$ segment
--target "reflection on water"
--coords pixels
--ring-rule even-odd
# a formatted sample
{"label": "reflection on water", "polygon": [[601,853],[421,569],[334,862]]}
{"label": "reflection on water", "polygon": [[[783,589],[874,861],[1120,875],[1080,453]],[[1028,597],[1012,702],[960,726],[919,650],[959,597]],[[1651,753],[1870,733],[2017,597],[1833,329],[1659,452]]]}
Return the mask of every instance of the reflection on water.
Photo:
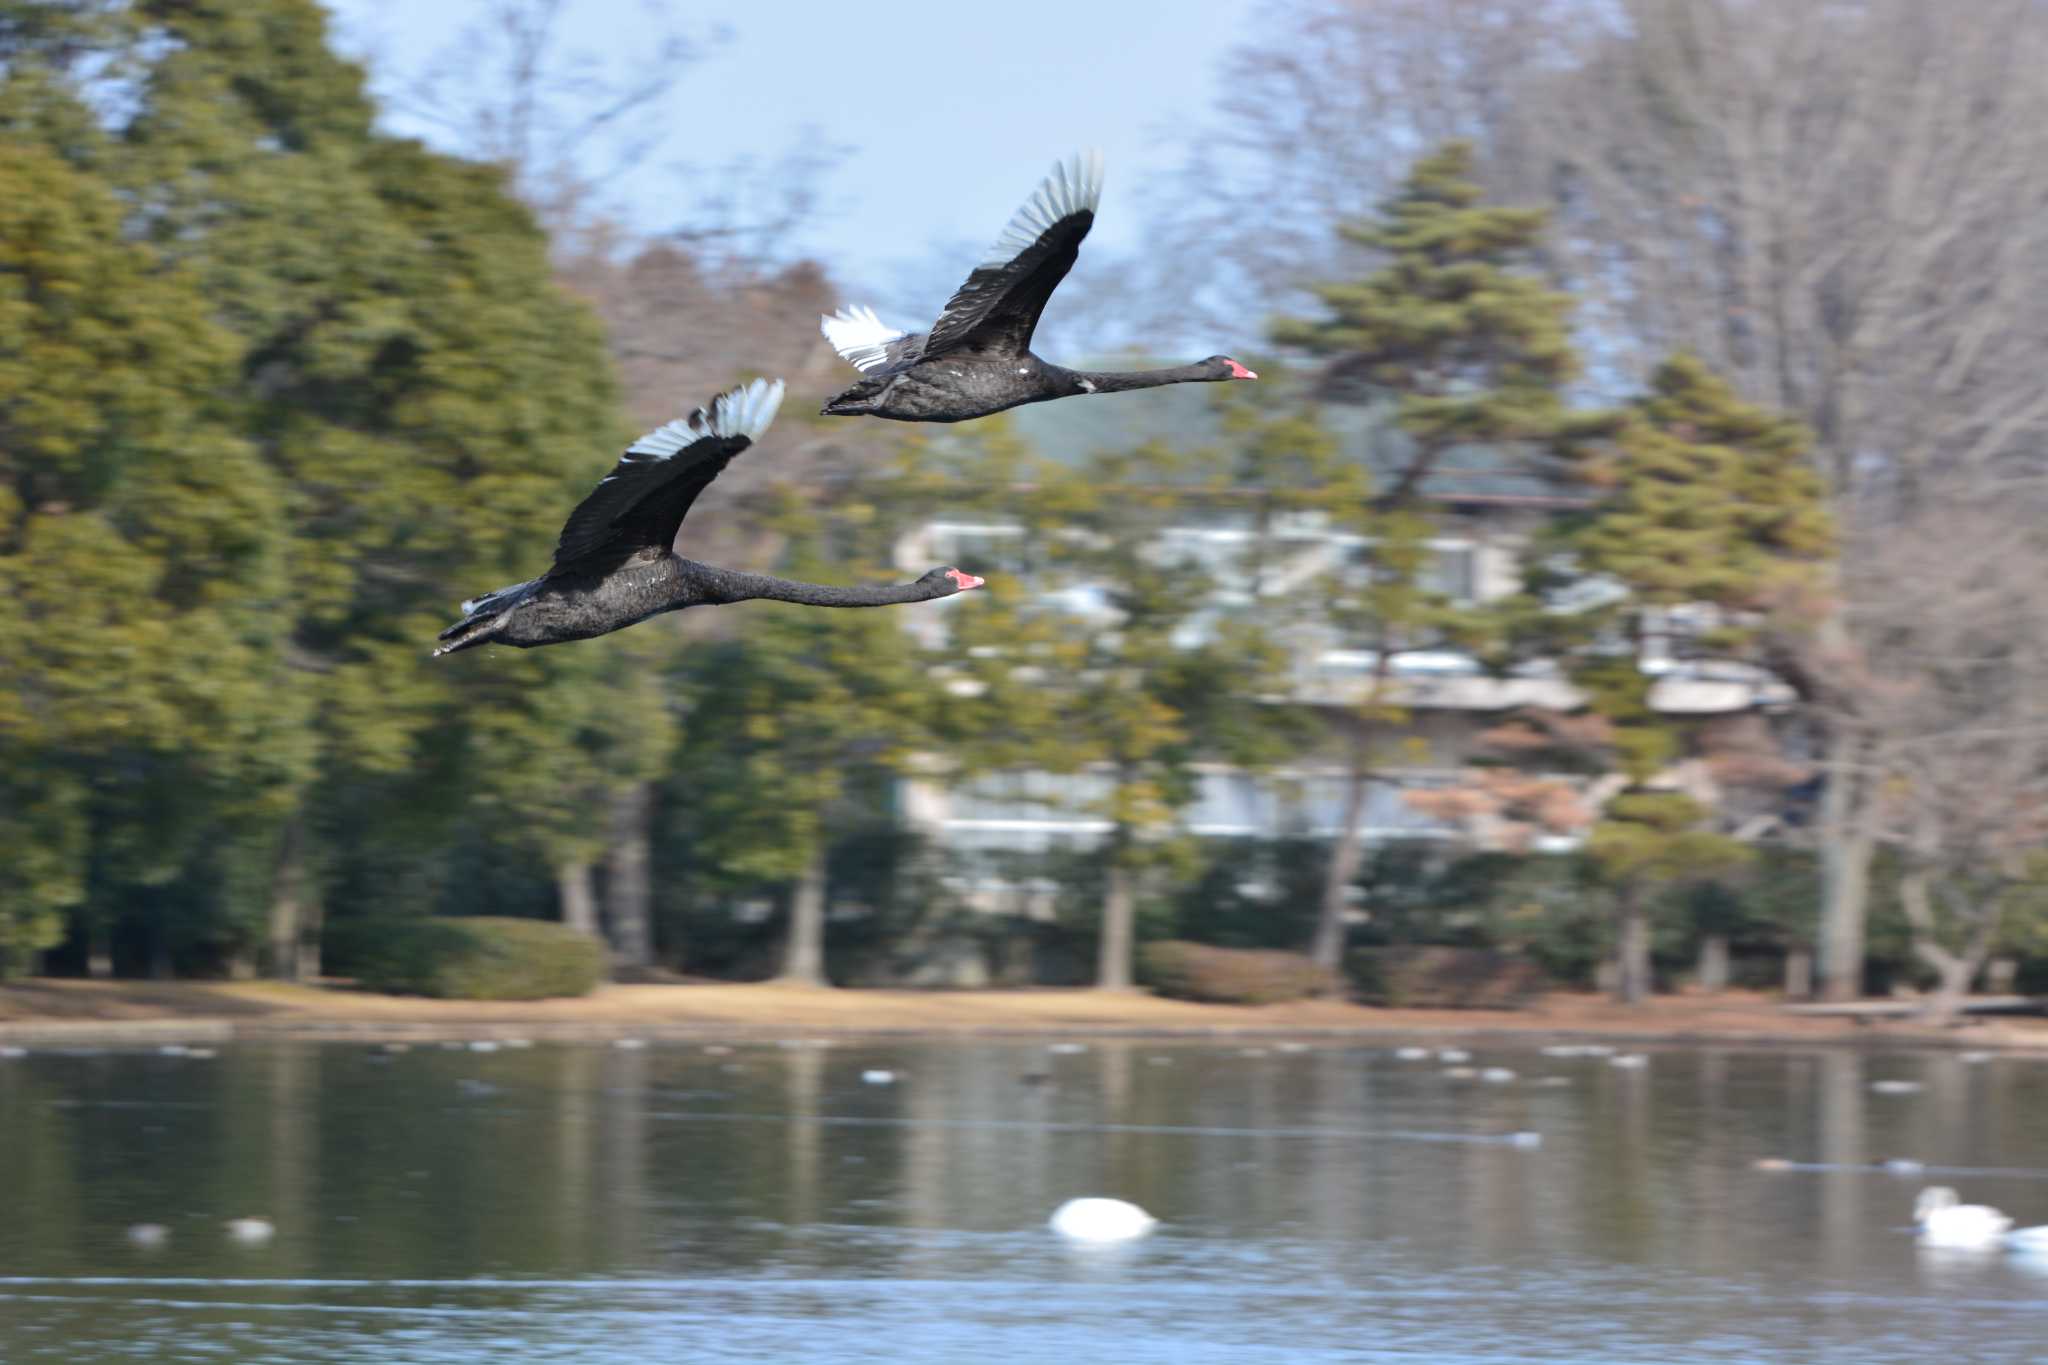
{"label": "reflection on water", "polygon": [[[0,1064],[0,1361],[956,1360],[1165,1361],[2042,1361],[2048,1353],[2048,1263],[2008,1255],[1928,1255],[1903,1232],[1921,1177],[1886,1173],[1887,1158],[1965,1170],[1940,1179],[2029,1223],[2048,1223],[2048,1062],[2009,1058],[1971,1066],[1951,1055],[1704,1051],[1655,1053],[1646,1070],[1482,1048],[1474,1063],[1515,1069],[1513,1083],[1462,1081],[1381,1048],[1243,1049],[1128,1042],[1057,1053],[1026,1044],[543,1047],[487,1053],[423,1048],[398,1056],[342,1045],[244,1046],[206,1060],[135,1052],[44,1051]],[[1064,1199],[1092,1193],[1136,1201],[1163,1221],[1146,1242],[1109,1250],[1066,1248],[1043,1225]],[[267,1246],[237,1245],[223,1225],[249,1215],[277,1225]],[[138,1222],[169,1228],[158,1248],[129,1241]],[[1883,1078],[1920,1082],[1908,1096],[1871,1091]],[[1766,1155],[1823,1167],[1760,1173]],[[893,1086],[862,1083],[872,1067],[899,1073]]]}

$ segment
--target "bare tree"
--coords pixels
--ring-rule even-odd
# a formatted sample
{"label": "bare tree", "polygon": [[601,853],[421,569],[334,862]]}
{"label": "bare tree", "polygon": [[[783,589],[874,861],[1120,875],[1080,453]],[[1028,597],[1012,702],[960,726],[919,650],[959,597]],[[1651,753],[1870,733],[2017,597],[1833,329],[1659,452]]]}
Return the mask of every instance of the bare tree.
{"label": "bare tree", "polygon": [[2048,697],[2039,680],[2048,672],[2048,607],[2035,587],[2048,556],[2048,537],[2037,523],[2020,524],[2002,504],[1923,508],[1909,524],[1896,529],[1879,595],[1856,633],[1868,643],[1859,664],[1877,676],[1845,694],[1859,707],[1842,725],[1865,730],[1876,762],[1880,836],[1899,851],[1903,870],[1898,890],[1916,954],[1938,977],[1929,1013],[1950,1019],[1985,964],[2015,903],[2042,891],[2041,853],[2048,838]]}
{"label": "bare tree", "polygon": [[1363,273],[1360,251],[1337,238],[1336,225],[1367,216],[1423,153],[1451,139],[1466,139],[1486,150],[1515,111],[1516,92],[1534,73],[1566,62],[1576,0],[1268,0],[1247,30],[1261,35],[1226,58],[1216,108],[1185,137],[1179,165],[1145,190],[1149,248],[1133,266],[1124,305],[1150,335],[1240,331],[1283,306],[1299,312],[1306,284]]}
{"label": "bare tree", "polygon": [[1503,201],[1553,205],[1552,267],[1581,299],[1580,330],[1594,383],[1624,392],[1661,356],[1685,348],[1736,380],[1745,397],[1795,414],[1811,425],[1846,544],[1833,612],[1804,661],[1816,741],[1827,775],[1818,839],[1826,875],[1820,934],[1824,994],[1840,999],[1859,990],[1870,857],[1882,836],[1881,735],[1867,724],[1834,723],[1857,710],[1842,690],[1861,678],[1869,600],[1898,526],[1921,506],[1955,499],[2040,507],[2048,446],[2048,314],[2032,297],[2048,268],[2048,87],[2034,77],[2048,59],[2048,7],[2035,0],[1980,0],[1965,23],[1919,0],[1635,0],[1547,5],[1299,0],[1272,9],[1257,41],[1233,59],[1216,119],[1204,125],[1173,188],[1169,260],[1200,256],[1222,274],[1200,299],[1236,312],[1285,304],[1302,277],[1336,274],[1331,227],[1365,210],[1424,137],[1455,133],[1479,142],[1482,178]]}
{"label": "bare tree", "polygon": [[567,0],[483,0],[455,38],[417,64],[408,65],[375,35],[367,40],[369,62],[383,79],[385,101],[401,116],[436,130],[436,139],[462,153],[506,167],[516,193],[537,207],[571,198],[577,203],[648,164],[664,148],[674,124],[665,105],[679,88],[679,76],[725,35],[691,36],[650,0],[644,6],[643,31],[625,34],[609,53],[570,45],[561,33]]}
{"label": "bare tree", "polygon": [[[2048,391],[2039,383],[2048,319],[2030,297],[2048,265],[2048,90],[2032,77],[2048,54],[2048,9],[2032,0],[1984,0],[1961,25],[1912,0],[1768,4],[1747,0],[1626,0],[1619,25],[1566,73],[1531,85],[1497,159],[1555,197],[1561,212],[1559,265],[1606,325],[1602,353],[1619,369],[1676,346],[1693,350],[1736,379],[1746,395],[1806,419],[1850,544],[1839,585],[1842,607],[1824,629],[1823,647],[1842,661],[1866,652],[1867,599],[1915,509],[1951,498],[2038,497],[2048,428]],[[1866,723],[1825,726],[1823,994],[1841,999],[1859,990],[1869,860],[1883,806],[1870,780],[1887,737]],[[1820,669],[1822,714],[1855,714],[1857,702],[1843,693],[1858,671]],[[1870,721],[1893,713],[1875,703],[1861,708]]]}

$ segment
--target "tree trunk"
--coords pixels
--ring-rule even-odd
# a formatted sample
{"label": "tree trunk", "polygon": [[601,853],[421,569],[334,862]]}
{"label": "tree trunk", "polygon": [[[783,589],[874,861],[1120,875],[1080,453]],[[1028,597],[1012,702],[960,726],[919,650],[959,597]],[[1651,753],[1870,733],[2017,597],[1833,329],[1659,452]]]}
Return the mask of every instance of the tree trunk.
{"label": "tree trunk", "polygon": [[153,916],[150,924],[148,974],[151,980],[161,981],[173,979],[175,974],[169,932],[161,917]]}
{"label": "tree trunk", "polygon": [[600,934],[596,896],[591,863],[584,859],[557,865],[556,873],[560,920],[566,927],[595,937]]}
{"label": "tree trunk", "polygon": [[1615,996],[1621,1004],[1639,1004],[1648,998],[1651,990],[1650,930],[1648,915],[1632,893],[1624,897],[1620,906],[1616,958],[1617,978]]}
{"label": "tree trunk", "polygon": [[1728,988],[1730,968],[1729,947],[1727,936],[1719,934],[1707,934],[1700,941],[1696,985],[1703,994],[1720,994]]}
{"label": "tree trunk", "polygon": [[825,973],[824,945],[827,887],[826,853],[822,840],[807,862],[797,884],[791,910],[791,919],[782,971],[778,980],[784,983],[822,988],[830,984]]}
{"label": "tree trunk", "polygon": [[1355,763],[1347,778],[1341,822],[1331,851],[1317,924],[1310,953],[1315,964],[1332,972],[1341,970],[1347,935],[1346,915],[1349,907],[1349,892],[1361,864],[1364,850],[1361,823],[1371,780],[1363,765]]}
{"label": "tree trunk", "polygon": [[305,982],[316,981],[323,974],[322,939],[324,928],[324,906],[317,895],[309,895],[302,907],[300,929],[296,945],[296,979]]}
{"label": "tree trunk", "polygon": [[112,925],[103,918],[96,916],[88,922],[87,974],[90,979],[97,980],[110,979],[113,975],[112,944]]}
{"label": "tree trunk", "polygon": [[1864,790],[1867,781],[1858,769],[1866,746],[1851,736],[1831,736],[1828,743],[1828,767],[1821,812],[1822,903],[1818,937],[1821,999],[1833,1002],[1853,1001],[1862,995],[1869,871],[1875,844],[1868,827],[1871,813]]}
{"label": "tree trunk", "polygon": [[1962,1014],[1962,1006],[1991,949],[1997,926],[1996,910],[1977,909],[1968,939],[1960,954],[1937,941],[1938,926],[1931,900],[1933,868],[1915,865],[1901,877],[1899,887],[1900,904],[1909,923],[1914,953],[1937,973],[1936,990],[1928,996],[1922,1016],[1930,1022],[1947,1025]]}
{"label": "tree trunk", "polygon": [[[1361,864],[1364,850],[1362,824],[1372,777],[1370,723],[1362,713],[1352,718],[1353,730],[1343,810],[1329,861],[1316,930],[1312,941],[1311,956],[1316,965],[1334,973],[1340,971],[1347,938],[1346,916],[1349,906],[1349,892]],[[1374,704],[1382,694],[1390,671],[1390,649],[1382,638],[1368,696]]]}
{"label": "tree trunk", "polygon": [[284,829],[272,884],[267,921],[265,965],[268,975],[275,979],[294,980],[299,974],[302,919],[307,888],[304,861],[303,819],[295,814]]}
{"label": "tree trunk", "polygon": [[1783,996],[1788,1001],[1805,1000],[1811,998],[1813,987],[1813,959],[1811,950],[1804,944],[1790,946],[1786,951],[1783,966]]}
{"label": "tree trunk", "polygon": [[1132,967],[1135,913],[1135,891],[1131,870],[1120,861],[1113,861],[1109,869],[1099,948],[1097,989],[1108,991],[1129,991],[1133,984]]}
{"label": "tree trunk", "polygon": [[650,846],[653,794],[651,782],[636,782],[618,791],[613,801],[610,848],[607,861],[607,917],[614,967],[641,968],[653,965],[651,913]]}

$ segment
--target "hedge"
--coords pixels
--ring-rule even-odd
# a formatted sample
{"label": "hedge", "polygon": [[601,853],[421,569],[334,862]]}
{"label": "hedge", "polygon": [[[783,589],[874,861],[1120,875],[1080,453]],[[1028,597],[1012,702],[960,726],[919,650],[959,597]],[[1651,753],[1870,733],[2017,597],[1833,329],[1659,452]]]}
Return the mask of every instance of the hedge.
{"label": "hedge", "polygon": [[604,976],[605,952],[599,940],[559,924],[540,920],[491,917],[449,917],[360,922],[350,927],[339,956],[360,986],[378,992],[471,1000],[518,1000],[587,995]]}
{"label": "hedge", "polygon": [[1336,985],[1331,974],[1317,966],[1304,954],[1279,950],[1222,948],[1182,941],[1156,941],[1141,946],[1138,957],[1140,979],[1160,995],[1204,1002],[1253,1005],[1286,1002],[1331,993]]}
{"label": "hedge", "polygon": [[1488,949],[1429,946],[1397,946],[1353,950],[1346,958],[1346,969],[1359,999],[1367,1003],[1397,1008],[1428,1007],[1457,1008],[1517,1008],[1540,996],[1550,984],[1540,967],[1528,959]]}

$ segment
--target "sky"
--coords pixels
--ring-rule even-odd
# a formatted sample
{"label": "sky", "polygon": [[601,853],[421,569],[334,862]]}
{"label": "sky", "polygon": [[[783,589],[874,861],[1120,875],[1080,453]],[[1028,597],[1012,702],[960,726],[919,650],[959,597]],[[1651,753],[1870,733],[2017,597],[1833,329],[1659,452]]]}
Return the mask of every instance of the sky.
{"label": "sky", "polygon": [[[1202,120],[1215,95],[1220,59],[1248,34],[1257,10],[1245,0],[1034,0],[1027,5],[897,0],[867,6],[822,0],[703,0],[665,6],[660,13],[692,34],[724,34],[704,58],[681,69],[665,108],[675,127],[665,158],[717,165],[747,154],[767,162],[820,141],[849,149],[824,184],[816,216],[801,241],[850,287],[890,301],[925,294],[934,310],[1056,160],[1083,147],[1101,147],[1108,163],[1103,208],[1089,247],[1105,261],[1141,245],[1138,186],[1175,162],[1174,133]],[[342,50],[371,59],[380,93],[391,93],[393,78],[452,51],[485,1],[329,0]],[[647,0],[569,0],[558,34],[562,53],[588,53],[620,65],[640,59],[652,31]],[[664,227],[676,196],[693,192],[689,179],[652,162],[617,190],[625,215],[643,230]],[[432,125],[392,113],[389,129],[446,143]]]}

